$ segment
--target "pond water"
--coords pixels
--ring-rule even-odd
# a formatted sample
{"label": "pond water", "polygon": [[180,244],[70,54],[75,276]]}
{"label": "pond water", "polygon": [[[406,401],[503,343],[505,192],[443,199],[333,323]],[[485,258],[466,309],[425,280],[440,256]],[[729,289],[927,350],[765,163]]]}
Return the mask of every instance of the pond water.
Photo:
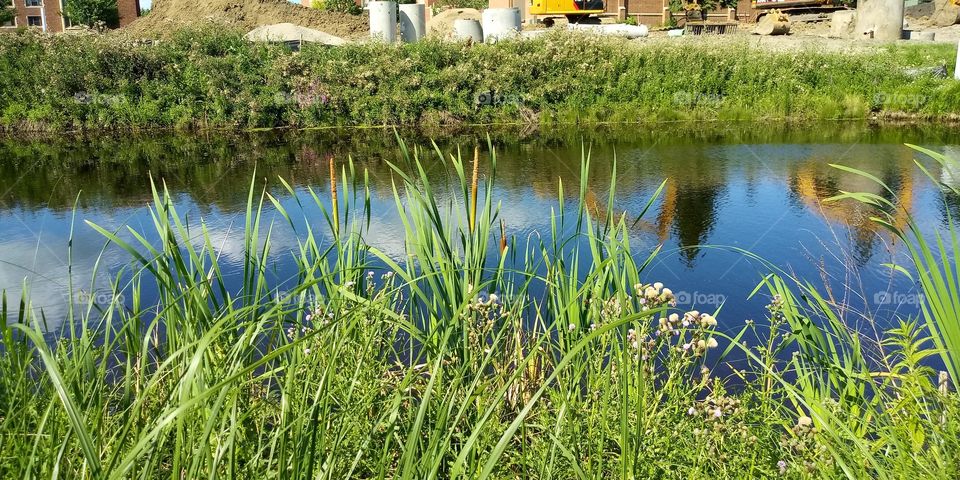
{"label": "pond water", "polygon": [[[864,322],[864,312],[882,329],[918,311],[916,285],[886,265],[904,259],[904,247],[870,221],[868,213],[855,204],[823,202],[842,191],[880,191],[866,180],[830,167],[833,162],[867,171],[890,184],[910,211],[931,233],[944,227],[948,215],[960,212],[960,202],[944,197],[913,162],[917,155],[903,143],[917,144],[960,158],[960,132],[946,128],[880,127],[863,124],[831,123],[793,126],[756,124],[699,126],[665,124],[652,127],[625,127],[553,132],[467,131],[436,142],[446,152],[461,146],[466,154],[490,135],[498,154],[496,201],[501,202],[506,233],[520,242],[548,233],[561,179],[571,202],[576,199],[582,149],[592,152],[587,198],[591,209],[606,203],[614,164],[618,178],[614,209],[636,216],[664,179],[668,184],[647,215],[630,231],[633,248],[641,257],[661,243],[664,251],[644,274],[645,281],[661,281],[678,293],[680,308],[713,310],[722,304],[721,326],[736,332],[747,319],[762,320],[766,298],[749,296],[768,269],[725,246],[746,249],[815,284],[849,307],[848,321]],[[325,199],[329,184],[326,157],[353,158],[356,165],[370,170],[373,220],[366,241],[398,259],[405,257],[401,223],[396,214],[388,162],[400,158],[393,131],[356,130],[242,134],[162,135],[91,138],[0,138],[0,289],[6,290],[9,304],[15,305],[26,285],[35,308],[43,310],[49,332],[58,331],[71,299],[67,293],[68,277],[89,295],[109,290],[110,276],[130,264],[130,256],[114,247],[103,250],[105,239],[82,221],[88,220],[113,231],[126,225],[150,233],[150,177],[165,182],[183,213],[206,222],[227,278],[239,279],[243,252],[243,219],[251,180],[264,184],[289,208],[296,204],[277,179],[282,176],[302,194],[311,186]],[[270,207],[265,218],[275,221],[271,267],[279,286],[296,272],[290,253],[297,248],[297,236]],[[426,163],[441,193],[454,179],[435,160]],[[945,182],[955,177],[929,159],[919,160]],[[401,133],[408,143],[429,145],[429,138]],[[318,209],[306,215],[317,220],[316,230],[327,231]],[[73,236],[72,258],[68,258],[68,241]],[[98,277],[90,281],[99,258]]]}

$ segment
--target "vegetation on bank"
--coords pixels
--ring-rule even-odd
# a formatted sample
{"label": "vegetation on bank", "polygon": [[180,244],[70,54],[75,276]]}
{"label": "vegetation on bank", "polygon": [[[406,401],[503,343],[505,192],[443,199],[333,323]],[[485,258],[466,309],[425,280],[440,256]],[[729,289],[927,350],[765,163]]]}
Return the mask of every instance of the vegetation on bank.
{"label": "vegetation on bank", "polygon": [[0,126],[10,131],[115,128],[250,128],[288,126],[397,125],[431,126],[470,123],[517,122],[533,124],[660,121],[686,119],[826,119],[905,115],[936,119],[960,115],[960,82],[931,74],[923,68],[955,64],[951,45],[908,45],[846,53],[761,51],[745,42],[709,43],[695,40],[630,42],[557,33],[533,40],[471,46],[427,40],[413,45],[353,45],[331,48],[307,44],[298,54],[281,45],[248,44],[238,32],[218,27],[181,31],[158,43],[145,43],[116,34],[104,36],[48,36],[30,31],[0,36]]}
{"label": "vegetation on bank", "polygon": [[[69,279],[71,300],[63,337],[44,338],[44,313],[29,300],[0,308],[0,437],[0,474],[5,477],[190,478],[223,476],[249,478],[825,478],[951,478],[960,460],[960,399],[952,382],[960,375],[959,262],[950,256],[960,244],[955,228],[933,243],[913,224],[899,231],[890,220],[900,206],[888,195],[853,194],[847,199],[871,205],[878,218],[910,247],[915,264],[901,266],[918,280],[925,294],[922,320],[906,318],[874,346],[845,324],[842,308],[805,281],[795,282],[773,270],[759,288],[769,299],[769,318],[748,321],[739,335],[725,336],[717,328],[723,313],[675,311],[673,291],[643,273],[658,251],[633,251],[627,230],[641,212],[615,212],[616,176],[611,177],[607,211],[586,207],[589,154],[583,158],[579,201],[572,204],[560,193],[551,231],[520,240],[501,237],[496,184],[496,159],[474,156],[475,160],[403,148],[403,159],[394,166],[397,208],[408,258],[393,258],[363,240],[370,221],[368,175],[351,163],[329,164],[330,189],[289,189],[298,201],[283,203],[251,184],[245,223],[242,279],[224,279],[218,264],[220,256],[202,223],[190,223],[161,185],[153,191],[154,232],[117,233],[88,224],[131,255],[131,268],[117,276],[110,295],[83,296],[83,279]],[[281,287],[270,282],[269,258],[293,253],[300,266],[295,278]],[[453,197],[436,194],[426,174],[425,161],[455,177]],[[292,229],[300,242],[296,252],[273,252],[271,238],[282,229]],[[725,376],[726,361],[736,355],[746,359]],[[325,218],[307,218],[308,203],[322,209]],[[937,357],[949,373],[938,374],[927,365]],[[156,301],[146,301],[147,285],[158,288]],[[280,213],[273,219],[262,212],[268,204]]]}

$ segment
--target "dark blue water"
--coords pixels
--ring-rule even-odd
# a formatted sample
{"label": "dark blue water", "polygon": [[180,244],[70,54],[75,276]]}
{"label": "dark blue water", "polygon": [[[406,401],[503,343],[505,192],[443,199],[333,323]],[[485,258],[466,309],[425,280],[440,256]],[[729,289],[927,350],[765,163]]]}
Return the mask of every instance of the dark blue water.
{"label": "dark blue water", "polygon": [[[631,245],[640,258],[661,244],[664,250],[642,276],[648,282],[661,281],[677,293],[679,308],[712,311],[722,306],[720,323],[728,331],[737,331],[748,319],[763,320],[767,296],[747,297],[771,268],[734,250],[747,249],[786,272],[813,283],[836,302],[845,319],[870,336],[918,312],[916,286],[906,277],[893,273],[887,264],[904,262],[904,247],[869,219],[870,213],[855,203],[825,203],[842,191],[881,191],[875,184],[829,166],[835,162],[867,171],[889,184],[911,214],[931,233],[943,229],[949,212],[957,213],[957,202],[947,197],[913,163],[919,157],[903,143],[916,143],[960,158],[960,134],[947,129],[828,124],[770,128],[761,124],[727,127],[670,126],[529,134],[493,133],[498,158],[496,199],[508,234],[523,248],[529,239],[549,236],[551,215],[556,213],[561,180],[570,209],[577,197],[582,149],[590,150],[591,164],[587,197],[590,210],[605,210],[615,164],[617,180],[614,211],[636,217],[664,179],[668,184],[647,215],[631,228]],[[205,221],[227,279],[240,283],[246,198],[253,178],[259,188],[268,188],[287,209],[311,221],[316,232],[328,232],[320,210],[309,201],[308,187],[328,199],[327,157],[352,158],[357,168],[370,171],[372,219],[365,241],[397,260],[406,258],[387,162],[399,159],[393,132],[351,131],[322,133],[292,133],[56,139],[0,138],[0,285],[13,305],[27,288],[35,311],[42,310],[49,330],[58,331],[71,301],[67,286],[70,276],[80,295],[109,296],[111,278],[130,264],[130,256],[116,247],[104,248],[105,238],[83,222],[89,220],[130,240],[126,225],[152,238],[150,178],[166,183],[180,210],[195,225]],[[268,203],[264,219],[273,221],[271,271],[279,289],[287,288],[297,270],[290,253],[297,250],[297,235]],[[434,159],[425,162],[442,204],[457,203],[453,174]],[[488,132],[467,132],[437,142],[444,151],[471,150]],[[953,183],[955,176],[928,159],[919,159],[940,180]],[[301,215],[295,198],[279,185],[278,176],[290,181],[307,207]],[[411,142],[428,146],[428,140],[411,135]],[[72,258],[68,258],[68,240],[73,234]]]}

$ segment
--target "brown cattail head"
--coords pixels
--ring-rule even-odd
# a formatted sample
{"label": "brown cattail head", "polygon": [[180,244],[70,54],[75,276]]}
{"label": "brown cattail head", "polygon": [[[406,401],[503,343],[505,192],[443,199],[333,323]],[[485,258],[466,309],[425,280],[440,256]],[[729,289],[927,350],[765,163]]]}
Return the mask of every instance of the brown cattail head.
{"label": "brown cattail head", "polygon": [[471,232],[475,231],[476,221],[476,215],[478,199],[479,166],[479,146],[475,146],[472,169],[471,198],[471,204],[469,218],[469,227]]}
{"label": "brown cattail head", "polygon": [[507,248],[507,242],[505,234],[505,227],[503,219],[500,219],[500,255],[502,256],[505,252]]}
{"label": "brown cattail head", "polygon": [[332,211],[334,234],[338,236],[339,230],[339,224],[338,201],[337,188],[336,165],[335,160],[331,155],[329,162],[330,186],[331,191]]}

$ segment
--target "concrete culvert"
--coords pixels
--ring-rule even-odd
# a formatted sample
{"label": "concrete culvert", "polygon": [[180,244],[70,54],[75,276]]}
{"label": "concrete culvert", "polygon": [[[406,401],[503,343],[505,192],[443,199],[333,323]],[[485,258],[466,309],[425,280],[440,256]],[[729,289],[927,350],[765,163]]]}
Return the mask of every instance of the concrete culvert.
{"label": "concrete culvert", "polygon": [[481,14],[479,10],[473,9],[447,9],[433,16],[427,23],[427,36],[449,39],[454,37],[454,24],[458,19],[469,20],[481,21]]}
{"label": "concrete culvert", "polygon": [[303,27],[289,23],[276,24],[258,27],[244,36],[247,40],[261,42],[272,42],[295,43],[299,42],[316,43],[327,45],[342,45],[348,42],[343,39],[318,30]]}
{"label": "concrete culvert", "polygon": [[860,0],[857,9],[857,22],[856,33],[861,36],[884,41],[893,41],[902,39],[904,15],[904,0]]}

